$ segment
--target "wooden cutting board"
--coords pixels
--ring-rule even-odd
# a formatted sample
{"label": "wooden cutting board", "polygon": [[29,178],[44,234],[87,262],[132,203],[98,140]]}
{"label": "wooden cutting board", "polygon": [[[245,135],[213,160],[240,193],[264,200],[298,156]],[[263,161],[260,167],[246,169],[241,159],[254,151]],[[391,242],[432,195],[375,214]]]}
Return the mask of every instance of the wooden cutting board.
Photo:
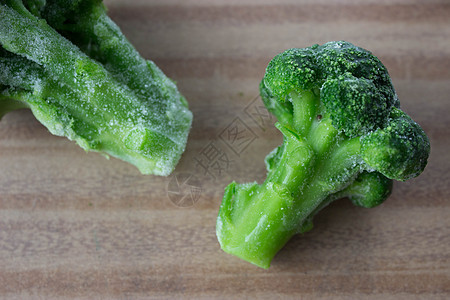
{"label": "wooden cutting board", "polygon": [[[50,298],[122,299],[159,298],[221,298],[388,299],[450,299],[450,206],[449,202],[450,140],[450,3],[445,0],[424,1],[416,0],[283,1],[255,0],[232,1],[176,0],[137,1],[107,0],[106,4],[112,17],[144,57],[154,60],[177,84],[188,100],[195,117],[186,152],[172,177],[143,176],[134,167],[115,159],[107,160],[96,153],[86,153],[72,142],[52,135],[25,110],[9,113],[0,123],[0,297],[5,299]],[[428,167],[420,177],[405,183],[397,183],[390,199],[379,207],[370,210],[354,207],[345,199],[328,207],[315,218],[315,227],[311,232],[293,238],[275,258],[269,270],[264,270],[222,252],[215,236],[215,222],[224,187],[230,182],[262,181],[265,177],[264,156],[281,142],[281,136],[273,127],[274,120],[264,109],[258,95],[258,84],[271,57],[288,48],[309,46],[332,40],[347,40],[370,50],[382,60],[390,71],[404,110],[423,126],[431,139],[432,151]]]}

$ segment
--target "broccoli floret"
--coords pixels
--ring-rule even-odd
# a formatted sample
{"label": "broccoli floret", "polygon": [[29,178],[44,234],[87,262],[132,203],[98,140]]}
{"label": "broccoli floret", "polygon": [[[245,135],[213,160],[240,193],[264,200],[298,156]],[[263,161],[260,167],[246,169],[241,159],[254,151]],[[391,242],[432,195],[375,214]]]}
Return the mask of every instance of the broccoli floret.
{"label": "broccoli floret", "polygon": [[30,108],[37,119],[53,133],[74,140],[87,151],[95,151],[114,156],[133,164],[144,174],[167,175],[172,172],[184,150],[192,121],[192,116],[185,99],[179,92],[175,84],[152,62],[144,59],[128,41],[114,22],[107,15],[101,0],[54,0],[50,1],[12,0],[2,0],[0,4],[0,90],[0,117],[9,111],[23,107]]}
{"label": "broccoli floret", "polygon": [[268,268],[273,257],[294,234],[306,232],[312,228],[312,219],[315,214],[334,200],[347,197],[356,205],[369,208],[379,205],[390,195],[392,188],[392,179],[402,181],[418,176],[425,168],[430,149],[429,141],[422,128],[399,108],[399,101],[387,70],[381,62],[368,51],[341,40],[303,49],[290,49],[276,56],[269,64],[260,86],[261,97],[268,110],[278,118],[276,126],[284,136],[283,144],[266,156],[267,177],[263,184],[252,183],[244,184],[232,183],[226,188],[217,221],[217,236],[223,250],[264,268]]}

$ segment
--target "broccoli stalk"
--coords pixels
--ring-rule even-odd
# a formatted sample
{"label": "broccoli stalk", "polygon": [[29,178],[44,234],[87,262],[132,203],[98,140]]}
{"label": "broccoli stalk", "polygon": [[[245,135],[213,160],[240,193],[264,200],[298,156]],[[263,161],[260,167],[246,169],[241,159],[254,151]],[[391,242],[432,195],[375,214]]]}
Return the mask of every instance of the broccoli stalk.
{"label": "broccoli stalk", "polygon": [[276,126],[284,136],[283,144],[266,156],[267,177],[263,184],[252,183],[244,184],[232,183],[226,187],[217,222],[217,236],[223,250],[263,268],[268,268],[273,257],[294,234],[306,232],[312,228],[312,218],[319,211],[334,200],[347,197],[356,205],[364,207],[373,207],[383,202],[391,193],[393,179],[403,181],[419,175],[425,167],[430,149],[428,138],[419,125],[399,109],[399,102],[386,69],[379,60],[368,51],[346,42],[331,42],[320,46],[316,45],[305,49],[290,49],[276,56],[269,64],[260,86],[262,98],[266,106],[278,119]]}
{"label": "broccoli stalk", "polygon": [[192,120],[192,115],[183,96],[178,91],[174,82],[167,78],[153,62],[143,59],[109,18],[101,1],[89,0],[67,1],[63,0],[45,1],[2,0],[0,7],[0,100],[0,116],[16,108],[29,107],[38,120],[46,126],[53,134],[67,137],[75,141],[85,150],[100,152],[114,156],[133,164],[144,174],[168,175],[174,168],[184,150]]}

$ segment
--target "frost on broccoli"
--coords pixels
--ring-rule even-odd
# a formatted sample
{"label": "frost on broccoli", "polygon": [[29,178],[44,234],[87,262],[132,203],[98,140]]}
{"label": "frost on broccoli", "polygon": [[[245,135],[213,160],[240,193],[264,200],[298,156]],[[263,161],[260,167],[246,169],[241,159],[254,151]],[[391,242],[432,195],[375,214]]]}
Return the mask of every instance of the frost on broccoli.
{"label": "frost on broccoli", "polygon": [[311,230],[313,216],[324,207],[336,199],[347,197],[356,205],[364,207],[373,207],[383,202],[390,194],[392,187],[392,179],[404,181],[419,175],[425,168],[430,149],[429,141],[422,128],[399,108],[399,101],[386,68],[377,58],[368,51],[346,42],[340,41],[299,49],[290,49],[276,56],[269,64],[260,86],[261,96],[268,110],[278,118],[276,126],[284,136],[283,144],[266,156],[267,177],[264,183],[231,184],[226,188],[217,221],[217,235],[223,250],[264,268],[268,268],[273,257],[294,234]]}
{"label": "frost on broccoli", "polygon": [[179,92],[176,86],[153,62],[143,59],[123,35],[115,23],[107,16],[105,7],[100,0],[59,0],[39,1],[1,0],[0,5],[0,102],[0,117],[11,110],[23,107],[29,107],[37,119],[53,133],[74,140],[87,151],[96,151],[111,155],[133,164],[144,174],[168,175],[173,170],[185,148],[192,120],[192,116],[185,99]]}

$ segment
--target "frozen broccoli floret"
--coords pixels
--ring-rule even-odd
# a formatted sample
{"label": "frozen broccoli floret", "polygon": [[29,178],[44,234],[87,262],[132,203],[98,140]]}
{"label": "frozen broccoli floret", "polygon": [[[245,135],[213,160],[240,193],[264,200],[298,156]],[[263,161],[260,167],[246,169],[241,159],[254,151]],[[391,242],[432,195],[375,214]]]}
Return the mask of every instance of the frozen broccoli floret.
{"label": "frozen broccoli floret", "polygon": [[332,201],[347,196],[356,206],[373,207],[383,202],[390,194],[392,187],[392,179],[404,181],[419,175],[425,168],[430,150],[429,140],[421,127],[399,108],[399,101],[386,68],[377,58],[368,51],[341,40],[303,49],[290,49],[276,56],[269,64],[260,86],[262,98],[266,106],[278,119],[276,126],[284,136],[284,143],[266,156],[267,178],[263,184],[252,183],[244,184],[231,183],[225,190],[217,221],[217,235],[223,250],[264,268],[268,268],[273,257],[294,234],[311,230],[313,216]]}
{"label": "frozen broccoli floret", "polygon": [[192,121],[192,114],[185,99],[179,92],[174,82],[165,76],[161,70],[152,62],[144,59],[128,41],[117,26],[107,15],[101,0],[63,0],[37,1],[1,0],[0,5],[0,102],[0,117],[12,109],[29,107],[37,119],[53,133],[74,140],[87,151],[95,151],[111,155],[133,164],[144,174],[168,175],[172,172],[185,148]]}

